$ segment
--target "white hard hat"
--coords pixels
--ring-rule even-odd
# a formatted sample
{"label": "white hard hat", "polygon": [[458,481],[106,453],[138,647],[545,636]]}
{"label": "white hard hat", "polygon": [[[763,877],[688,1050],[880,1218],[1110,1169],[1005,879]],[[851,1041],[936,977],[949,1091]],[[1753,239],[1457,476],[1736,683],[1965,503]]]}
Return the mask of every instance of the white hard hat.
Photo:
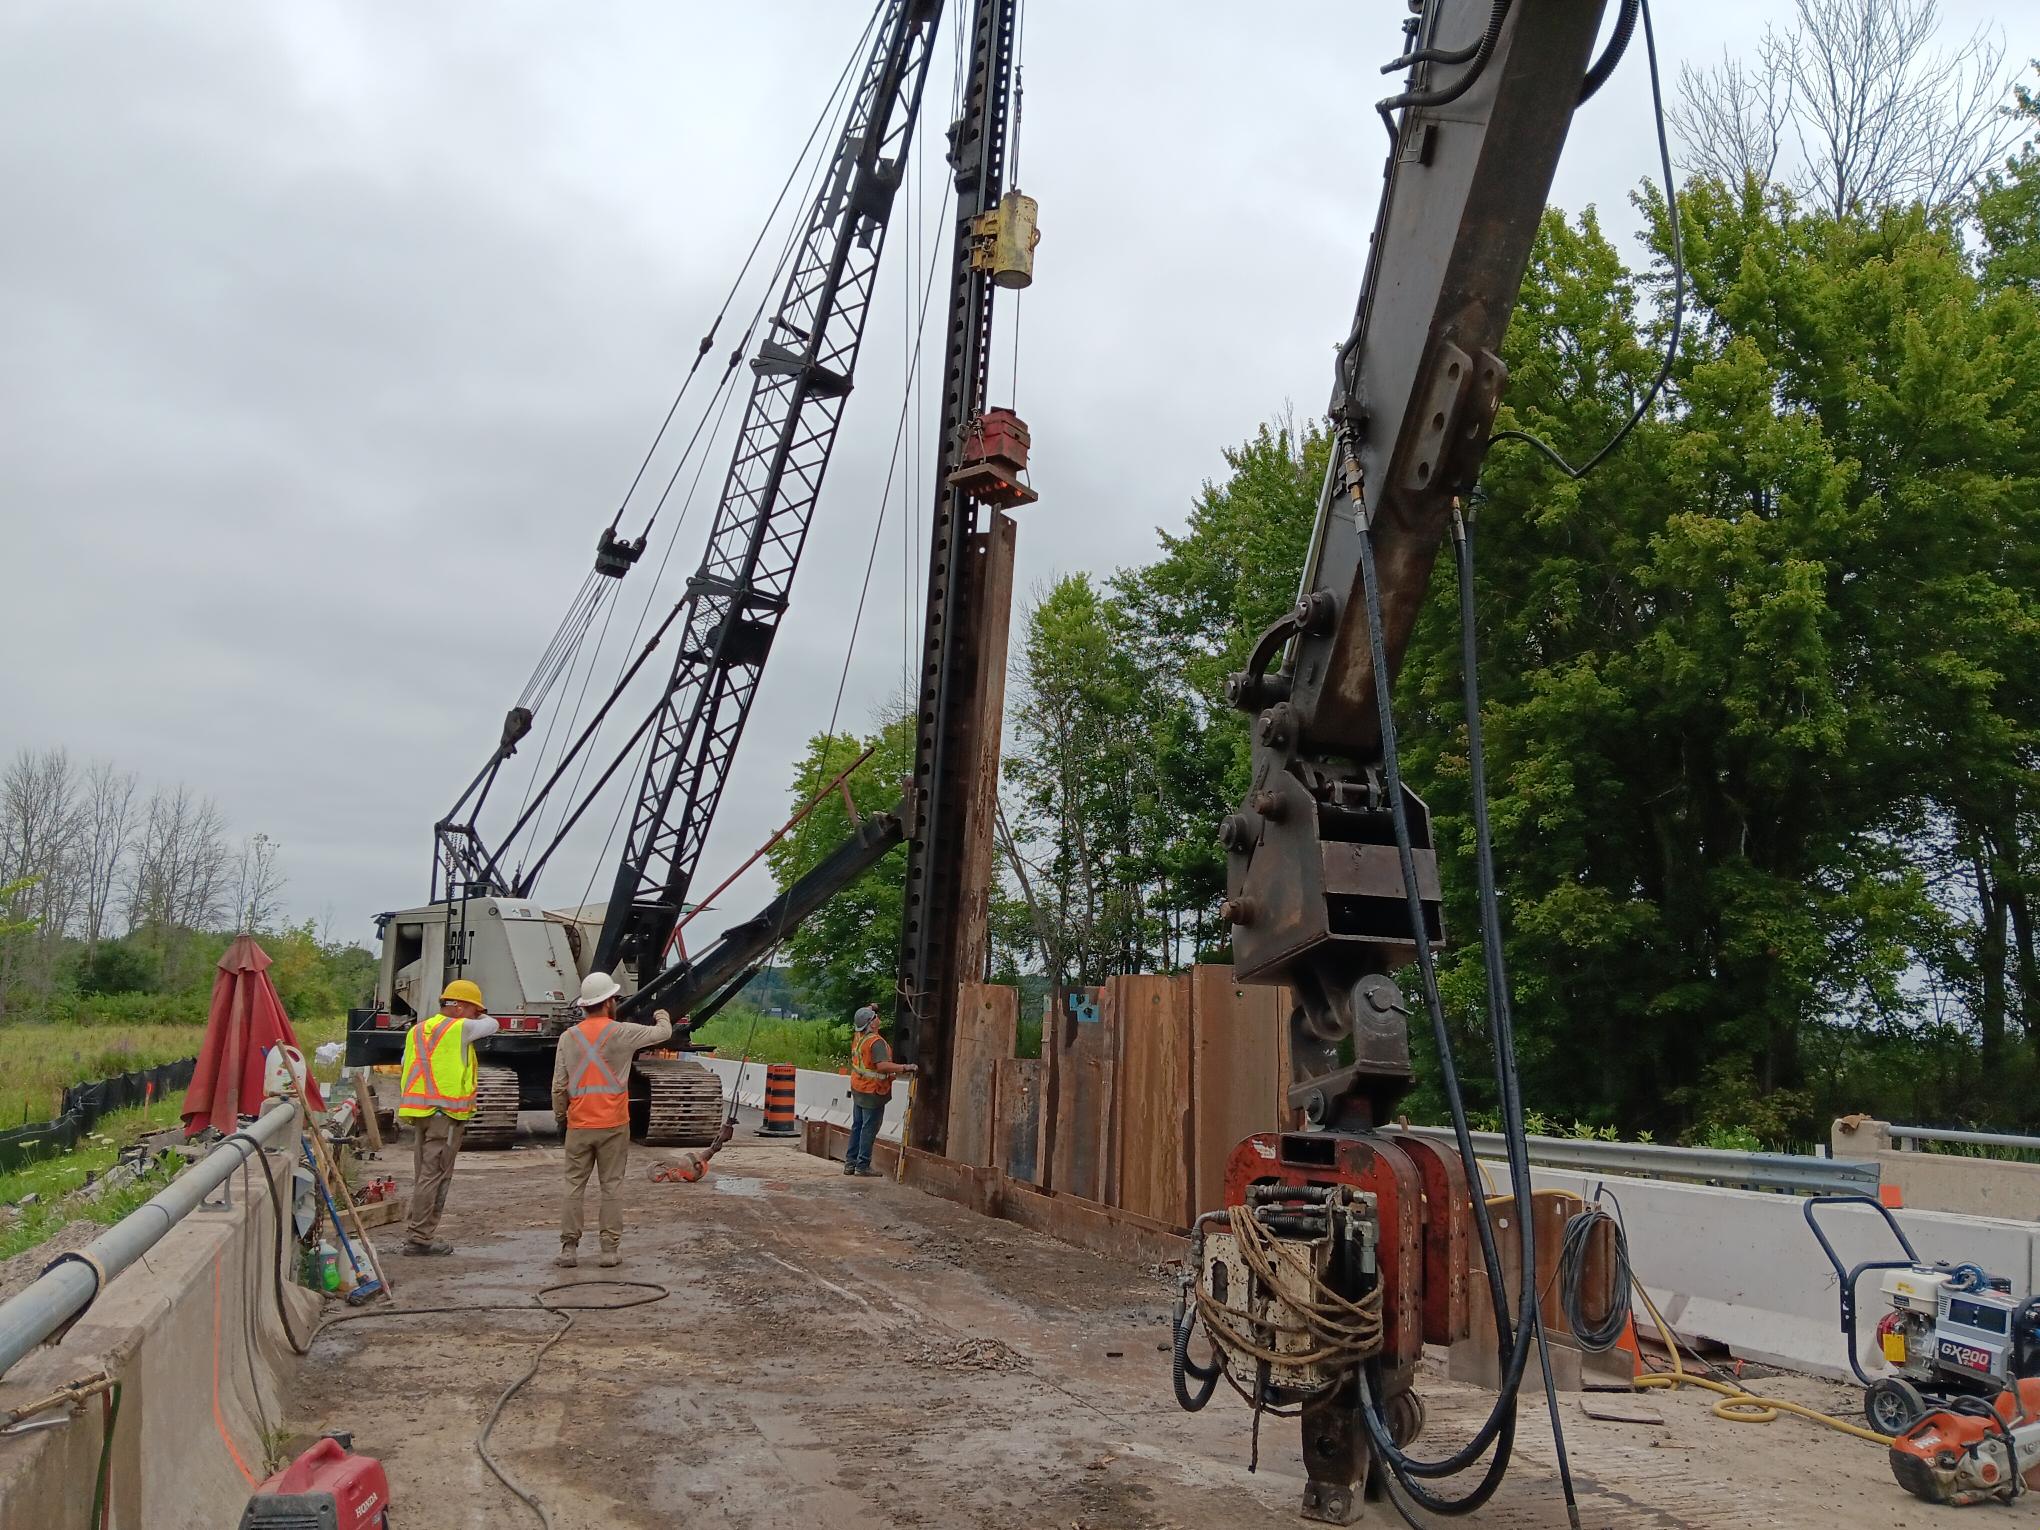
{"label": "white hard hat", "polygon": [[621,985],[614,980],[608,972],[592,971],[585,976],[580,987],[577,1003],[583,1009],[591,1008],[613,998],[621,992]]}

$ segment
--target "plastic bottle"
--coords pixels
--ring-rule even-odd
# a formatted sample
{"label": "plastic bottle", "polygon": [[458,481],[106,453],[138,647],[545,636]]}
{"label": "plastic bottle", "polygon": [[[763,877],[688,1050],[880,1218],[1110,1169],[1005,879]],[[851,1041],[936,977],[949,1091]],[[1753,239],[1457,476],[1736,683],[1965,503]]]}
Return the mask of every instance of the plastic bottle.
{"label": "plastic bottle", "polygon": [[339,1292],[341,1282],[339,1256],[337,1251],[332,1244],[322,1242],[320,1249],[320,1276],[322,1288],[328,1292]]}

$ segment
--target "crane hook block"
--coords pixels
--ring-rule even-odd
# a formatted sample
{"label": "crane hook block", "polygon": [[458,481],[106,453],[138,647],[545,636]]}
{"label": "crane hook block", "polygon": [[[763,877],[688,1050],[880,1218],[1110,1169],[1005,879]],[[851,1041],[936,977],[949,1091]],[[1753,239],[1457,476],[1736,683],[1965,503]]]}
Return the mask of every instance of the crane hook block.
{"label": "crane hook block", "polygon": [[1024,422],[1010,409],[988,408],[973,421],[964,438],[959,466],[944,480],[984,504],[1002,510],[1035,501],[1039,495],[1020,478],[1027,468],[1030,434]]}
{"label": "crane hook block", "polygon": [[1034,251],[1040,240],[1037,200],[1016,190],[1003,194],[997,207],[978,216],[972,223],[971,269],[989,272],[994,285],[1017,290],[1031,285]]}

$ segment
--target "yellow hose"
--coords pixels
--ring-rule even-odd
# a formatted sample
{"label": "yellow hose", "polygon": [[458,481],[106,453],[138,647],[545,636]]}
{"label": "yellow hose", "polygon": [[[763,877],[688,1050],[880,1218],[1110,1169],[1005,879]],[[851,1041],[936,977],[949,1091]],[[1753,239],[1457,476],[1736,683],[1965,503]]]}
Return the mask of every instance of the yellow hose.
{"label": "yellow hose", "polygon": [[1673,1390],[1693,1385],[1722,1395],[1710,1410],[1716,1416],[1732,1423],[1771,1423],[1782,1413],[1793,1414],[1871,1443],[1889,1447],[1894,1438],[1786,1399],[1762,1397],[1713,1379],[1692,1374],[1684,1369],[1678,1344],[1667,1323],[1639,1281],[1633,1288],[1652,1318],[1674,1366],[1671,1375],[1651,1374],[1634,1379],[1638,1389],[1660,1388]]}
{"label": "yellow hose", "polygon": [[[1781,1413],[1788,1413],[1869,1442],[1889,1447],[1895,1438],[1789,1400],[1759,1396],[1734,1386],[1688,1372],[1683,1365],[1677,1340],[1640,1281],[1632,1283],[1634,1292],[1650,1314],[1673,1365],[1672,1374],[1649,1374],[1635,1378],[1634,1385],[1639,1389],[1676,1389],[1692,1385],[1722,1395],[1711,1409],[1714,1416],[1730,1422],[1760,1424],[1773,1423]],[[1489,1198],[1496,1198],[1494,1182],[1485,1163],[1476,1162]],[[1570,1199],[1585,1201],[1570,1192],[1560,1192]]]}

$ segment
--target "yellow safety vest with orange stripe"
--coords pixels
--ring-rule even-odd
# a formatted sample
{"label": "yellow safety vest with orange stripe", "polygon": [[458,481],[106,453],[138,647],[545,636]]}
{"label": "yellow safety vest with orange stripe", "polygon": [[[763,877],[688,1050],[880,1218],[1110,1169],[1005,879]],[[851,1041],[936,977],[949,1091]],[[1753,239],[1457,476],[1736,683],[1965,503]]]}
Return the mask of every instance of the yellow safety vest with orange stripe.
{"label": "yellow safety vest with orange stripe", "polygon": [[568,1057],[569,1101],[567,1120],[569,1128],[604,1129],[628,1125],[628,1089],[601,1054],[600,1041],[606,1029],[615,1022],[608,1015],[586,1018],[561,1037],[560,1044]]}
{"label": "yellow safety vest with orange stripe", "polygon": [[877,1069],[875,1061],[876,1049],[882,1038],[875,1023],[872,1028],[856,1036],[851,1050],[850,1069],[852,1081],[851,1088],[854,1093],[880,1097],[890,1097],[892,1088],[891,1078]]}
{"label": "yellow safety vest with orange stripe", "polygon": [[399,1117],[423,1118],[438,1110],[457,1120],[467,1120],[474,1113],[478,1068],[475,1050],[463,1042],[463,1022],[437,1014],[412,1026],[406,1035],[401,1068],[401,1097],[398,1112]]}

